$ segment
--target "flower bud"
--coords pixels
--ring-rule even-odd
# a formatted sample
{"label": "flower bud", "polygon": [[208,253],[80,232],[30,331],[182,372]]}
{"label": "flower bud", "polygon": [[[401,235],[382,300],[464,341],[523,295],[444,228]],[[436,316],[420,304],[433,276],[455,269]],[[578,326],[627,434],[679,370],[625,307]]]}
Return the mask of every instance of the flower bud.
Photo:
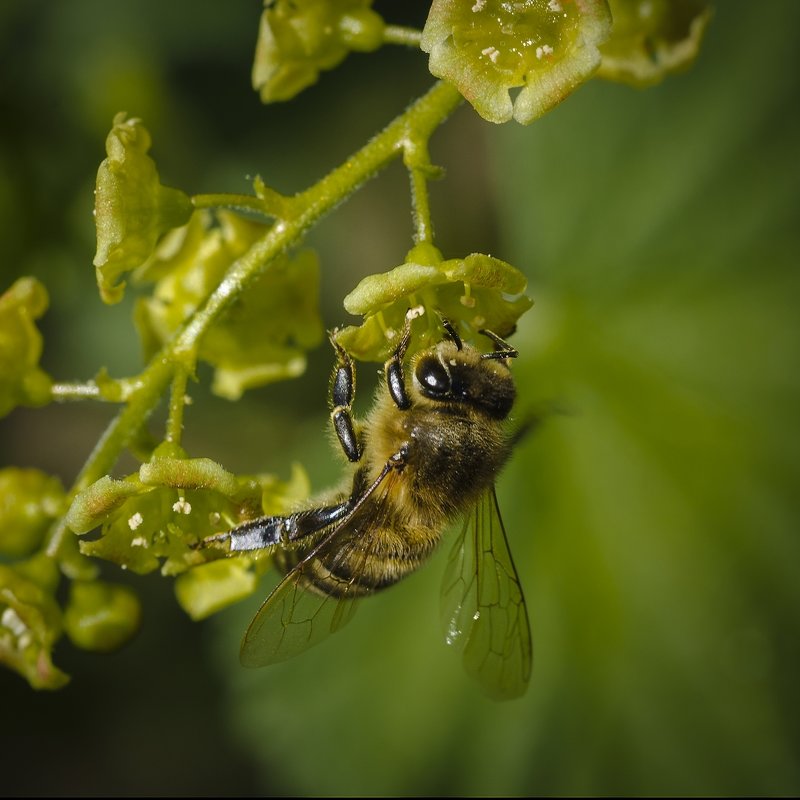
{"label": "flower bud", "polygon": [[65,631],[74,645],[86,650],[104,652],[115,650],[127,642],[138,630],[141,619],[141,607],[137,597],[129,587],[96,581],[90,582],[76,581],[71,584],[70,598],[64,616]]}

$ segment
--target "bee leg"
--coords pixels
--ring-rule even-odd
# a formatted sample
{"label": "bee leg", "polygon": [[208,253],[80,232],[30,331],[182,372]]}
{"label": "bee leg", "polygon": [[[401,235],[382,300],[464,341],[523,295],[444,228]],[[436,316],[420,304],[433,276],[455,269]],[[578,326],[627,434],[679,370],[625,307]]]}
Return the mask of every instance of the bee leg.
{"label": "bee leg", "polygon": [[402,363],[411,338],[411,321],[414,317],[407,313],[403,332],[399,343],[392,355],[385,363],[384,369],[388,391],[399,410],[407,410],[412,406],[406,390]]}
{"label": "bee leg", "polygon": [[356,462],[360,460],[362,451],[356,433],[352,413],[352,404],[355,392],[355,371],[353,362],[349,355],[335,339],[335,331],[329,337],[337,357],[337,362],[331,377],[330,390],[331,421],[342,448],[349,461]]}
{"label": "bee leg", "polygon": [[228,543],[227,551],[232,553],[259,550],[279,545],[286,547],[295,541],[317,532],[341,520],[351,509],[353,502],[349,499],[335,505],[301,511],[291,515],[262,517],[240,525],[224,533],[209,537],[202,541],[201,546],[219,546]]}

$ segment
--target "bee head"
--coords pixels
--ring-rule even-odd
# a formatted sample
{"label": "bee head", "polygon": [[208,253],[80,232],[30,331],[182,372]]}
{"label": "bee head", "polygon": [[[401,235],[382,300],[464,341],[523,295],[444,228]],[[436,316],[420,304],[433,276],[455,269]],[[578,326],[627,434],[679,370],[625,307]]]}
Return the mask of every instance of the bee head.
{"label": "bee head", "polygon": [[513,406],[516,393],[514,381],[505,359],[493,353],[483,353],[458,339],[441,341],[437,346],[418,354],[413,366],[413,384],[419,393],[430,400],[448,404],[464,404],[474,408],[494,419],[505,419]]}

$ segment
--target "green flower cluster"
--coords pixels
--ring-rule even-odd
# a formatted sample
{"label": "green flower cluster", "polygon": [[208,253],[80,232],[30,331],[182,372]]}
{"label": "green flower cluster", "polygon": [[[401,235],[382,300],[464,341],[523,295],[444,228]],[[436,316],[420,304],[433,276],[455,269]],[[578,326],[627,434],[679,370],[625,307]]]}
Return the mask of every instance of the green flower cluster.
{"label": "green flower cluster", "polygon": [[264,103],[288,100],[317,81],[320,72],[334,68],[352,51],[373,51],[383,43],[384,23],[381,17],[371,9],[372,0],[266,0],[260,23],[252,75],[253,85]]}
{"label": "green flower cluster", "polygon": [[62,571],[68,572],[74,564],[60,563],[45,554],[42,549],[50,525],[65,512],[66,495],[58,480],[35,469],[6,468],[0,472],[0,557],[9,561],[0,565],[0,661],[23,676],[34,689],[60,689],[69,677],[52,663],[52,650],[64,632],[78,648],[96,651],[109,651],[126,642],[138,629],[140,617],[139,603],[134,594],[125,587],[97,581],[75,580],[71,585],[68,600],[63,611],[56,598]]}
{"label": "green flower cluster", "polygon": [[179,448],[163,444],[137,472],[119,481],[104,476],[75,498],[67,515],[67,524],[75,533],[85,534],[100,526],[99,538],[80,541],[80,550],[84,555],[102,558],[141,575],[159,569],[165,576],[178,576],[175,588],[179,604],[195,619],[203,618],[248,595],[255,589],[257,577],[269,562],[255,557],[206,562],[206,555],[195,549],[198,541],[265,513],[282,513],[309,494],[308,479],[300,467],[295,467],[289,482],[282,482],[271,476],[235,476],[208,458],[187,458]]}
{"label": "green flower cluster", "polygon": [[[427,311],[441,313],[469,339],[482,329],[489,329],[504,338],[512,333],[520,316],[532,306],[532,300],[523,294],[527,285],[526,277],[511,265],[487,255],[472,254],[460,259],[442,260],[434,247],[420,245],[409,253],[407,262],[385,273],[366,277],[344,300],[346,311],[366,317],[361,326],[350,326],[336,332],[337,341],[354,356],[363,360],[384,361],[395,347],[409,309],[421,306]],[[441,325],[436,313],[423,314],[425,323],[415,325],[410,347],[412,351],[431,346],[441,338]]]}

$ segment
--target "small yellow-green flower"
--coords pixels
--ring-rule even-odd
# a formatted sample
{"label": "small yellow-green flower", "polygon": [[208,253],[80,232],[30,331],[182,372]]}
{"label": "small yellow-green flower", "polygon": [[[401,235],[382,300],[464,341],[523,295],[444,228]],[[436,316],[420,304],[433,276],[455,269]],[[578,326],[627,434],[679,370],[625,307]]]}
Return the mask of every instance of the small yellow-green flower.
{"label": "small yellow-green flower", "polygon": [[387,272],[366,277],[343,301],[348,313],[364,315],[365,319],[361,325],[344,328],[337,333],[337,341],[355,357],[364,360],[383,361],[396,346],[409,309],[421,307],[425,312],[413,327],[412,351],[432,345],[443,337],[439,313],[461,330],[466,338],[472,338],[480,329],[488,329],[503,337],[512,333],[520,316],[532,306],[532,300],[523,294],[527,284],[525,277],[519,270],[500,260],[484,254],[472,254],[463,258],[427,263],[415,263],[412,252],[410,261]]}
{"label": "small yellow-green flower", "polygon": [[320,71],[329,70],[338,65],[351,50],[370,51],[377,49],[383,41],[384,22],[381,17],[370,8],[373,0],[265,0],[265,9],[261,18],[252,75],[253,88],[260,93],[262,101],[269,102],[288,100],[317,81]]}
{"label": "small yellow-green flower", "polygon": [[[305,351],[320,343],[324,331],[318,310],[319,290],[319,263],[313,251],[305,250],[291,256],[282,255],[273,260],[250,288],[205,335],[200,344],[198,357],[216,367],[212,391],[229,399],[237,399],[246,389],[302,374],[306,364]],[[159,246],[154,256],[136,276],[141,281],[157,280],[153,296],[139,299],[136,310],[136,322],[148,357],[161,347],[219,284],[231,264],[270,229],[267,225],[243,219],[230,212],[220,211],[214,216],[205,211],[195,213],[188,225],[169,234]]]}
{"label": "small yellow-green flower", "polygon": [[18,279],[0,298],[0,417],[5,415],[18,405],[39,406],[51,400],[51,380],[38,366],[42,350],[42,337],[33,321],[42,316],[48,307],[48,295],[43,285],[37,279],[27,277]]}
{"label": "small yellow-green flower", "polygon": [[51,592],[38,584],[35,580],[11,567],[0,564],[0,662],[19,673],[34,689],[57,689],[69,681],[68,676],[52,664],[52,650],[62,631],[61,612]]}
{"label": "small yellow-green flower", "polygon": [[[484,118],[496,124],[513,119],[528,124],[560,102],[595,71],[601,60],[599,48],[611,31],[611,18],[606,0],[466,0],[434,0],[422,36],[421,48],[430,54],[429,67],[432,74],[453,84]],[[512,98],[511,91],[517,89],[516,96]]]}
{"label": "small yellow-green flower", "polygon": [[710,3],[705,0],[609,0],[614,21],[611,38],[601,46],[602,61],[597,74],[601,77],[641,87],[657,83],[669,74],[688,67],[696,57],[704,34],[712,15]]}
{"label": "small yellow-green flower", "polygon": [[192,203],[184,192],[161,185],[154,161],[147,154],[151,144],[151,137],[139,119],[127,119],[123,112],[115,117],[113,127],[106,140],[107,157],[98,168],[95,195],[95,216],[97,239],[97,249],[94,261],[98,286],[104,303],[116,303],[122,299],[125,283],[119,283],[120,276],[145,262],[153,252],[158,241],[166,232],[187,222],[192,212]]}

